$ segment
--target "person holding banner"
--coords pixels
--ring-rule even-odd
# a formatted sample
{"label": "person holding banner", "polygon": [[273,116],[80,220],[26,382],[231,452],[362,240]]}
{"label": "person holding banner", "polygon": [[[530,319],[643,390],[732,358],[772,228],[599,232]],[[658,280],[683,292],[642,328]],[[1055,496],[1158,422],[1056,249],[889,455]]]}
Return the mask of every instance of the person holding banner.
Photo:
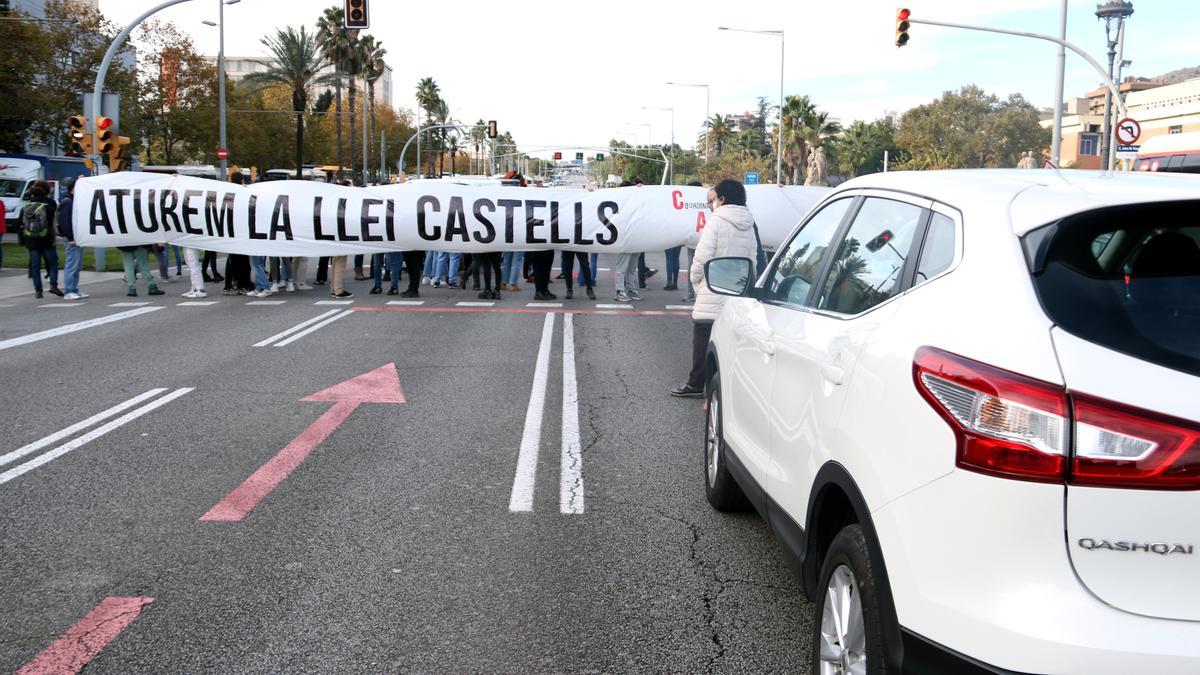
{"label": "person holding banner", "polygon": [[720,312],[726,298],[713,293],[704,282],[705,266],[709,260],[719,257],[741,257],[755,259],[758,248],[753,216],[746,206],[746,194],[744,186],[736,180],[724,179],[708,192],[708,203],[713,215],[703,230],[688,274],[696,289],[696,301],[692,312],[693,322],[693,359],[687,382],[670,390],[671,396],[687,398],[704,398],[705,358],[713,324]]}

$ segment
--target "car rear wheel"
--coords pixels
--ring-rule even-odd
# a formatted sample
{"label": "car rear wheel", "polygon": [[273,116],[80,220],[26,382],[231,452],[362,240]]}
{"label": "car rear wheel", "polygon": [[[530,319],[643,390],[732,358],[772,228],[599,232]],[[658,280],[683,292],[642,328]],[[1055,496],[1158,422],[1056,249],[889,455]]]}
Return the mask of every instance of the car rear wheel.
{"label": "car rear wheel", "polygon": [[734,511],[743,510],[748,503],[743,492],[729,471],[726,458],[727,448],[723,439],[723,424],[719,374],[715,374],[710,378],[706,391],[705,462],[705,480],[706,496],[710,504],[719,511]]}
{"label": "car rear wheel", "polygon": [[821,592],[815,604],[813,655],[813,672],[828,675],[879,673],[887,672],[883,657],[886,652],[875,578],[863,531],[857,523],[843,528],[833,540],[822,564],[819,588]]}

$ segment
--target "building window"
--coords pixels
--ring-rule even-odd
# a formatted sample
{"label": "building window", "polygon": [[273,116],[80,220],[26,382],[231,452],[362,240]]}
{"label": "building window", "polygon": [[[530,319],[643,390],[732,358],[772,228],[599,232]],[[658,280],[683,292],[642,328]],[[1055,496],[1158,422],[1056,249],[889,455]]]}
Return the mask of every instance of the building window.
{"label": "building window", "polygon": [[1081,156],[1095,156],[1098,152],[1098,135],[1094,134],[1081,134],[1079,141],[1079,150],[1078,154]]}
{"label": "building window", "polygon": [[1168,131],[1169,134],[1182,134],[1182,125],[1170,125]]}

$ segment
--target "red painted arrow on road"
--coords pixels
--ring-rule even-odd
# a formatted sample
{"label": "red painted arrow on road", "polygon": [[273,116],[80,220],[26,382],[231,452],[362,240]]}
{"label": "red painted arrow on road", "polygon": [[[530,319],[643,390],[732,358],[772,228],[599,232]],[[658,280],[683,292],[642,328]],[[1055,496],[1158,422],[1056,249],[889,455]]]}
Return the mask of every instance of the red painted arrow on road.
{"label": "red painted arrow on road", "polygon": [[283,480],[359,406],[364,403],[387,403],[404,404],[405,400],[394,362],[381,367],[300,399],[306,402],[334,402],[333,406],[294,439],[276,455],[201,517],[199,521],[240,521],[277,485]]}

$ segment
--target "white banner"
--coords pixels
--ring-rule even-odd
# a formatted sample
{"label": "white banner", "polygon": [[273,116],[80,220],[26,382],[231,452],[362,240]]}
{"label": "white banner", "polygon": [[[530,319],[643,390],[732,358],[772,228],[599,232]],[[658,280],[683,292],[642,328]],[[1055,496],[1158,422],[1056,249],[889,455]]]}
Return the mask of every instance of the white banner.
{"label": "white banner", "polygon": [[[706,205],[707,188],[679,186],[642,186],[589,191],[578,188],[531,188],[463,185],[443,180],[361,188],[307,181],[270,181],[246,187],[201,178],[132,172],[120,172],[80,179],[75,186],[74,217],[76,240],[81,246],[108,247],[166,242],[201,249],[252,255],[291,256],[327,256],[409,250],[467,252],[561,249],[611,253],[655,251],[685,244],[694,246],[711,213]],[[777,248],[807,211],[828,192],[828,188],[748,186],[748,205],[758,223],[764,246]]]}

